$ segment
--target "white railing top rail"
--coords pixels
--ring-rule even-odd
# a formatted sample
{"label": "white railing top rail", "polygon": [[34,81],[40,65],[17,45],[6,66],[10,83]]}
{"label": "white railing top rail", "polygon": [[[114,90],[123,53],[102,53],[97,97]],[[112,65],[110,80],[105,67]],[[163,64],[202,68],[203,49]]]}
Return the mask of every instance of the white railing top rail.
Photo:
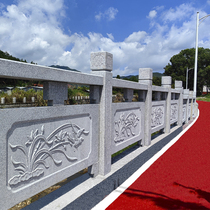
{"label": "white railing top rail", "polygon": [[112,81],[112,85],[113,87],[122,88],[137,89],[146,90],[148,89],[148,85],[143,84],[131,81],[124,80],[118,79],[113,78]]}
{"label": "white railing top rail", "polygon": [[172,89],[171,88],[171,93],[176,93],[180,94],[180,90]]}
{"label": "white railing top rail", "polygon": [[85,73],[71,71],[48,67],[31,64],[20,62],[3,59],[0,59],[0,77],[3,78],[9,78],[18,79],[29,80],[48,81],[52,81],[70,83],[81,84],[102,85],[103,85],[103,77],[98,75],[85,74]]}
{"label": "white railing top rail", "polygon": [[152,87],[152,91],[163,92],[168,92],[168,88],[163,87],[159,86],[157,86],[153,85]]}

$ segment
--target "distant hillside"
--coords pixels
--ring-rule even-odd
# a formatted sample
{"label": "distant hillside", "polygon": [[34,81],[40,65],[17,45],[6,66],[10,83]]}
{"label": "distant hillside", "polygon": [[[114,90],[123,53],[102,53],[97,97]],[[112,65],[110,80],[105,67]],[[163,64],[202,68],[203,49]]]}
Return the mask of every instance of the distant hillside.
{"label": "distant hillside", "polygon": [[[127,76],[123,76],[119,77],[122,79],[129,80],[132,78],[136,78],[134,79],[138,80],[138,75],[131,75]],[[153,78],[154,77],[162,78],[160,77],[165,76],[163,74],[158,72],[154,72],[153,74]]]}
{"label": "distant hillside", "polygon": [[14,57],[7,52],[4,52],[0,50],[0,58],[11,60],[23,62],[28,62],[25,60]]}
{"label": "distant hillside", "polygon": [[157,77],[162,78],[160,77],[165,76],[163,74],[158,72],[154,72],[153,75],[153,77]]}
{"label": "distant hillside", "polygon": [[48,66],[50,67],[62,69],[67,70],[79,72],[81,72],[75,69],[72,69],[67,66],[54,65],[50,65],[52,66]]}

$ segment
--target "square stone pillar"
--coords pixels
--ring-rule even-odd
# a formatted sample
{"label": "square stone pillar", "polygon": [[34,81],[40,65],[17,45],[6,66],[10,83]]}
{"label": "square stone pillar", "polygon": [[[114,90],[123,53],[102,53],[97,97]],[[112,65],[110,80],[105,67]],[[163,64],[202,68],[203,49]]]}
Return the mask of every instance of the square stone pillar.
{"label": "square stone pillar", "polygon": [[179,97],[178,101],[179,99],[178,110],[178,125],[181,126],[182,126],[183,112],[183,92],[182,81],[179,81],[175,80],[175,89],[179,90],[180,92]]}
{"label": "square stone pillar", "polygon": [[144,134],[143,145],[147,146],[151,144],[151,118],[152,100],[152,86],[153,70],[150,68],[140,68],[139,71],[139,83],[148,85],[148,89],[145,95],[144,94],[145,108],[145,116],[144,123],[145,127]]}
{"label": "square stone pillar", "polygon": [[193,91],[189,91],[189,96],[191,100],[191,107],[190,116],[190,120],[192,120],[194,115],[194,109],[193,105],[194,107],[193,98]]}
{"label": "square stone pillar", "polygon": [[198,114],[198,103],[196,101],[196,94],[197,93],[193,92],[193,118],[196,118]]}
{"label": "square stone pillar", "polygon": [[171,83],[172,79],[171,81],[171,76],[163,76],[161,82],[162,87],[164,87],[168,89],[168,92],[166,98],[166,109],[165,118],[166,122],[165,133],[170,133],[170,125],[171,109]]}
{"label": "square stone pillar", "polygon": [[184,97],[187,101],[186,106],[186,118],[185,123],[187,124],[189,121],[189,116],[188,112],[189,104],[189,89],[184,89],[183,95],[184,93]]}
{"label": "square stone pillar", "polygon": [[[105,175],[111,171],[111,146],[112,136],[111,132],[112,128],[111,129],[112,121],[111,123],[112,115],[112,79],[113,59],[113,55],[107,52],[98,52],[94,53],[91,53],[90,63],[91,67],[92,73],[95,74],[103,76],[103,86],[97,91],[100,91],[100,123],[99,156],[99,162],[98,166],[99,174],[101,175]],[[96,88],[94,89],[95,93],[92,95],[95,95],[96,99],[99,98]]]}
{"label": "square stone pillar", "polygon": [[67,100],[68,98],[68,84],[63,82],[44,82],[43,89],[43,98],[44,100],[48,100],[48,106],[53,106],[64,105],[64,100]]}

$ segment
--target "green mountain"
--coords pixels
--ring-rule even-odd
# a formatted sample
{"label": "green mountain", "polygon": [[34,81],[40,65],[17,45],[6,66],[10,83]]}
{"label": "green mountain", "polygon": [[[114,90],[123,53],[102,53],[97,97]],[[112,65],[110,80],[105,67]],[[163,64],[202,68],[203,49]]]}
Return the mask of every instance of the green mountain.
{"label": "green mountain", "polygon": [[28,62],[25,60],[14,57],[7,52],[4,52],[0,50],[0,58],[11,60],[23,62]]}
{"label": "green mountain", "polygon": [[162,74],[164,73],[155,72],[153,73],[153,77],[157,77],[160,78],[165,75]]}
{"label": "green mountain", "polygon": [[[138,75],[131,75],[127,76],[122,76],[119,78],[127,80],[132,80],[133,82],[134,79],[138,81]],[[165,75],[163,75],[163,74],[158,72],[154,72],[153,74],[153,78],[156,77],[160,78]]]}
{"label": "green mountain", "polygon": [[75,69],[72,69],[67,66],[54,65],[50,65],[52,66],[48,66],[50,67],[62,69],[67,70],[79,72],[81,72]]}

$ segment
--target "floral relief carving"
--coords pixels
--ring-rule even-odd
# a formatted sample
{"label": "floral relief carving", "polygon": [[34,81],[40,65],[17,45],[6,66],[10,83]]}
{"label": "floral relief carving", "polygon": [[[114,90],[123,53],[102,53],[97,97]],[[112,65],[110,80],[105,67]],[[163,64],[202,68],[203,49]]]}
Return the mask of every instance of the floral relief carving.
{"label": "floral relief carving", "polygon": [[175,105],[171,105],[171,120],[173,120],[177,119],[177,118],[178,114],[177,116],[178,112],[177,104],[173,104]]}
{"label": "floral relief carving", "polygon": [[140,120],[138,116],[132,112],[125,116],[125,113],[121,114],[119,120],[115,121],[115,135],[114,142],[117,143],[118,143],[125,140],[125,138],[136,135],[134,131],[135,128],[138,124]]}
{"label": "floral relief carving", "polygon": [[[44,132],[44,124],[41,128],[41,132],[39,132],[37,128],[34,132],[33,129],[28,137],[27,135],[27,140],[25,146],[19,145],[15,145],[9,144],[12,151],[15,152],[20,151],[25,156],[25,160],[21,162],[15,161],[11,156],[11,160],[14,166],[15,170],[19,172],[19,174],[14,176],[10,179],[9,178],[8,184],[11,186],[17,185],[18,183],[22,182],[38,177],[44,173],[44,168],[47,169],[50,167],[46,159],[50,158],[56,166],[62,164],[62,160],[55,158],[55,154],[62,153],[68,161],[76,161],[77,157],[73,156],[69,156],[67,146],[68,144],[72,148],[77,149],[81,145],[84,140],[83,135],[88,135],[89,132],[75,124],[67,123],[54,130],[49,136],[45,137]],[[72,132],[63,131],[67,129]]]}
{"label": "floral relief carving", "polygon": [[191,113],[191,105],[189,105],[188,110],[188,117],[190,117]]}
{"label": "floral relief carving", "polygon": [[186,116],[186,106],[184,106],[183,109],[183,122],[185,120]]}
{"label": "floral relief carving", "polygon": [[151,125],[152,129],[154,127],[156,127],[163,124],[164,114],[163,108],[165,107],[162,106],[157,106],[152,108],[151,119]]}

